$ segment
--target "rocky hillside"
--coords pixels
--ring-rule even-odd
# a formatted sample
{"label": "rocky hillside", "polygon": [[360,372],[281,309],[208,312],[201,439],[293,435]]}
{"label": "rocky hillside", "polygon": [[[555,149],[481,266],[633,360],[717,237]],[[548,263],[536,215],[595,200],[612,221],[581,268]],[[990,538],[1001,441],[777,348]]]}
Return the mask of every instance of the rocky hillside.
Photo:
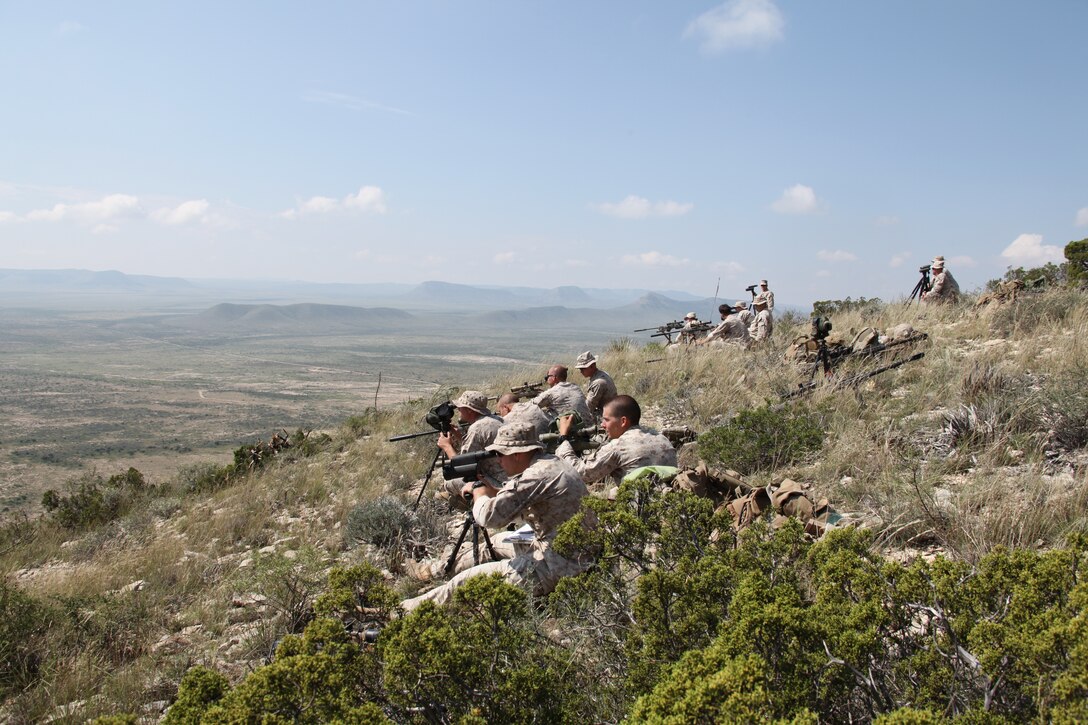
{"label": "rocky hillside", "polygon": [[[254,678],[286,635],[304,632],[333,569],[371,563],[398,597],[412,594],[421,586],[404,573],[407,557],[441,556],[461,517],[452,517],[427,494],[418,512],[410,507],[433,458],[432,437],[390,444],[388,436],[425,429],[421,416],[443,396],[346,420],[338,430],[293,434],[290,446],[239,450],[233,467],[190,466],[168,481],[143,481],[138,472],[106,471],[58,486],[48,514],[6,520],[0,534],[1,594],[0,720],[11,722],[71,722],[124,713],[154,723],[177,697],[179,683],[193,665],[205,665],[234,685]],[[939,310],[892,304],[836,315],[830,342],[851,340],[865,326],[884,332],[904,322],[928,334],[922,358],[865,378],[888,360],[851,356],[830,379],[783,359],[783,351],[809,327],[779,323],[771,346],[751,351],[728,349],[675,354],[623,342],[598,352],[621,390],[639,399],[651,426],[687,426],[704,436],[686,455],[738,470],[758,487],[790,479],[804,483],[813,499],[826,498],[841,518],[839,528],[857,525],[870,532],[862,549],[883,560],[904,563],[946,560],[971,568],[1002,547],[1038,552],[1058,547],[1088,522],[1088,386],[1088,298],[1078,291],[1049,291],[976,310],[971,301]],[[753,411],[815,420],[824,434],[814,451],[741,465],[750,449],[712,447],[706,433],[737,425],[738,415]],[[667,670],[637,671],[636,644],[618,628],[596,633],[596,643],[623,662],[594,673],[600,701],[577,706],[597,719],[617,721]],[[573,626],[538,602],[534,620],[545,636],[572,637]],[[424,717],[391,695],[376,715],[412,720]],[[492,383],[491,395],[523,382],[524,370]],[[633,622],[645,615],[634,598],[623,605]],[[783,396],[812,381],[813,389],[783,405]],[[645,700],[636,716],[654,719]]]}

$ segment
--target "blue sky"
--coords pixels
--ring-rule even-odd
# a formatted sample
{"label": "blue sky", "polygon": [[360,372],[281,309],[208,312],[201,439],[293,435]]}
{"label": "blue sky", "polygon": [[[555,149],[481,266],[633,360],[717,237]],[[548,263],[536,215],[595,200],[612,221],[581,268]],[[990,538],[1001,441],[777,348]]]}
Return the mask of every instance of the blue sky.
{"label": "blue sky", "polygon": [[783,302],[799,304],[822,298],[905,295],[917,281],[917,267],[942,253],[963,287],[975,287],[1012,266],[1059,261],[1066,242],[1088,236],[1088,81],[1083,47],[1088,5],[1084,0],[838,0],[732,0],[725,2],[184,2],[0,2],[0,267],[116,269],[135,274],[344,282],[453,282],[542,286],[646,287],[712,295],[719,281],[724,298],[765,276]]}

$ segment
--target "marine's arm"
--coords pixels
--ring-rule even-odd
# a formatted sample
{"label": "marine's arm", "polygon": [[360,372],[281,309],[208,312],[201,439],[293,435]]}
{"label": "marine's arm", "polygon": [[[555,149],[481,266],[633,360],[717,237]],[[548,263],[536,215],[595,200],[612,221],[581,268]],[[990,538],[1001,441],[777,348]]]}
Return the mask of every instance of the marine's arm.
{"label": "marine's arm", "polygon": [[526,507],[530,505],[537,496],[540,489],[548,484],[548,480],[528,479],[524,478],[512,481],[500,489],[489,486],[483,486],[473,490],[474,500],[472,511],[476,523],[487,528],[501,528],[514,521]]}
{"label": "marine's arm", "polygon": [[581,475],[586,484],[591,484],[604,479],[621,467],[620,456],[620,451],[617,444],[610,440],[586,458],[582,458],[577,455],[569,442],[563,441],[556,451],[556,455],[571,465],[577,473]]}

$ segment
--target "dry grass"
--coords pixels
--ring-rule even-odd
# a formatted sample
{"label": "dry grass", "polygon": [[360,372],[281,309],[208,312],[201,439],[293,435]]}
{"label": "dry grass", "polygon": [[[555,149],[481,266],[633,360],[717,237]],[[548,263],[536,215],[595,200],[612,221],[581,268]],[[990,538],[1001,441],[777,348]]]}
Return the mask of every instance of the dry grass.
{"label": "dry grass", "polygon": [[[1088,526],[1088,499],[1084,447],[1088,440],[1088,405],[1082,385],[1088,366],[1088,298],[1080,293],[1057,291],[1025,296],[1016,306],[976,314],[970,305],[933,309],[891,303],[867,314],[847,313],[834,318],[834,332],[847,339],[864,326],[886,329],[906,321],[930,335],[925,357],[848,389],[819,388],[804,399],[826,424],[827,440],[817,458],[758,477],[758,484],[789,477],[811,483],[815,494],[876,527],[881,547],[941,546],[951,555],[974,561],[995,546],[1047,547]],[[0,571],[34,570],[17,581],[29,594],[46,599],[101,596],[140,579],[147,584],[138,594],[143,620],[134,635],[144,649],[129,661],[114,663],[97,647],[51,653],[44,684],[21,695],[3,711],[14,722],[42,720],[66,703],[100,696],[83,715],[136,710],[141,703],[168,698],[184,667],[193,660],[214,663],[237,676],[283,632],[274,626],[238,648],[234,664],[218,649],[239,631],[228,620],[232,599],[261,547],[275,547],[276,555],[308,546],[312,562],[350,564],[367,557],[395,571],[400,554],[346,543],[341,528],[356,504],[386,495],[409,499],[434,458],[433,436],[390,444],[388,436],[428,429],[422,417],[431,406],[458,393],[446,389],[390,410],[368,411],[335,431],[327,451],[310,458],[291,456],[212,494],[186,493],[180,484],[153,500],[149,508],[98,530],[74,534],[51,524],[10,521],[0,530]],[[730,348],[668,353],[659,348],[619,342],[601,351],[601,363],[622,390],[638,397],[652,425],[687,424],[700,431],[727,423],[736,412],[770,403],[805,379],[801,370],[782,361],[782,350],[808,327],[779,324],[772,346],[747,352]],[[203,628],[188,650],[171,656],[149,651],[156,640],[198,623]],[[491,381],[486,391],[494,396],[526,381],[539,381],[550,359]]]}

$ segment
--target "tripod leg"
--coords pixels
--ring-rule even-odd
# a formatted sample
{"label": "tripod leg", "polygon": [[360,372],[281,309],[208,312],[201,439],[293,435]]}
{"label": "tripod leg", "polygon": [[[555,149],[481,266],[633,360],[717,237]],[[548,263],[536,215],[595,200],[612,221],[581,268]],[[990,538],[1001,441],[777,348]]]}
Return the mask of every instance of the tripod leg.
{"label": "tripod leg", "polygon": [[481,557],[480,556],[479,539],[480,529],[479,525],[473,522],[473,539],[472,543],[473,551],[473,561],[474,565],[479,565]]}
{"label": "tripod leg", "polygon": [[443,452],[440,448],[432,461],[431,465],[422,485],[414,505],[413,506],[413,511],[417,509],[420,503],[429,481],[434,471],[439,459],[442,456]]}
{"label": "tripod leg", "polygon": [[475,523],[470,512],[463,525],[457,541],[446,564],[444,571],[447,576],[454,570],[460,549],[467,535],[469,528],[475,526]]}
{"label": "tripod leg", "polygon": [[490,537],[486,529],[480,528],[485,543],[486,549],[490,556],[492,561],[499,561],[501,558],[495,550]]}

